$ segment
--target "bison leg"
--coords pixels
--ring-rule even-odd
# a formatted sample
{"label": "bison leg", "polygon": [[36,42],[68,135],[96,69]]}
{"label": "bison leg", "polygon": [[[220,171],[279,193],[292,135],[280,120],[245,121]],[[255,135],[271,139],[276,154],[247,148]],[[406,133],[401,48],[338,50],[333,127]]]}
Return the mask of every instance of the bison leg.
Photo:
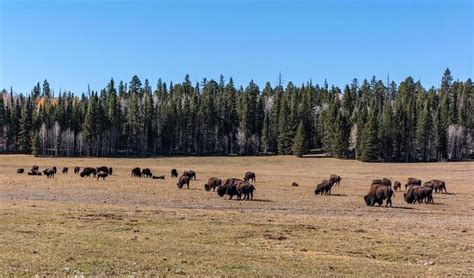
{"label": "bison leg", "polygon": [[253,199],[253,192],[250,192],[250,197],[252,201]]}

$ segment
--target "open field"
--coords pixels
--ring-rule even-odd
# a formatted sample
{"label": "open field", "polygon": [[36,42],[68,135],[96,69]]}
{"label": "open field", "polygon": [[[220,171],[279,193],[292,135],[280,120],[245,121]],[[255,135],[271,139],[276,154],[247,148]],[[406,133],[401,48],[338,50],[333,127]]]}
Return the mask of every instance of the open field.
{"label": "open field", "polygon": [[[264,157],[205,157],[140,159],[64,158],[43,158],[3,155],[0,160],[0,273],[26,275],[72,275],[76,274],[117,275],[125,274],[215,276],[306,276],[344,274],[353,275],[438,276],[453,275],[474,276],[474,162],[413,164],[372,164],[326,158]],[[392,208],[366,206],[362,198],[367,192],[371,179],[382,176],[401,181],[403,185],[409,175],[425,180],[436,178],[445,180],[449,194],[434,194],[435,205],[408,205],[403,200],[403,193],[396,193]],[[221,198],[214,192],[204,192],[203,185],[210,176],[241,178],[248,169],[257,172],[255,201],[238,201]],[[115,173],[104,182],[72,174],[74,165],[85,166],[112,166]],[[54,179],[16,174],[16,168],[29,169],[35,163],[42,169],[56,165],[59,173],[63,166],[69,166],[69,175],[58,173]],[[340,174],[343,179],[340,187],[333,187],[333,196],[314,196],[315,184],[332,173]],[[196,170],[198,181],[191,181],[191,189],[178,189],[169,172],[172,168]],[[151,168],[154,173],[167,175],[165,181],[130,177],[130,170],[135,166]],[[290,187],[293,181],[299,182],[300,187]]]}

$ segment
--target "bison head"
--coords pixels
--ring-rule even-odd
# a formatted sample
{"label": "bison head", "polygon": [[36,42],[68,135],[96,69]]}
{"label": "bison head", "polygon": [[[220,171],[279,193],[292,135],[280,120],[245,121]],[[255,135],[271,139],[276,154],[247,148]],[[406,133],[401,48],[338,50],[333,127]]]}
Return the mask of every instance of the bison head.
{"label": "bison head", "polygon": [[226,188],[222,186],[218,186],[217,189],[217,194],[221,197],[223,197],[224,196],[226,192]]}
{"label": "bison head", "polygon": [[364,201],[365,201],[367,206],[371,206],[371,197],[370,199],[369,195],[365,195],[364,197]]}

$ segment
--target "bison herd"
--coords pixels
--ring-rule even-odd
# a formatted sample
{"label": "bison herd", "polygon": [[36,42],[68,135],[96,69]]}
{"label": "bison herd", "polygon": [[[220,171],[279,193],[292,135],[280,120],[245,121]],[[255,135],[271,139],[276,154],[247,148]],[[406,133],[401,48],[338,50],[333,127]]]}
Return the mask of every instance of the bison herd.
{"label": "bison herd", "polygon": [[[228,195],[231,200],[235,195],[237,200],[253,200],[253,193],[256,189],[252,182],[256,182],[256,174],[250,171],[245,173],[243,179],[235,178],[222,179],[217,177],[210,177],[204,185],[205,191],[211,191],[216,192],[221,197]],[[420,179],[409,177],[405,185],[404,199],[406,203],[411,204],[419,203],[434,204],[433,193],[447,193],[446,185],[444,181],[435,179],[422,183]],[[363,198],[367,206],[382,205],[385,201],[385,206],[392,206],[392,197],[394,197],[396,191],[401,191],[401,183],[394,180],[393,187],[390,179],[385,177],[380,179],[373,179],[368,192]],[[84,167],[81,172],[81,167],[77,166],[74,169],[74,174],[79,174],[80,177],[91,177],[104,180],[113,173],[112,167],[103,166],[99,167]],[[316,187],[314,191],[314,195],[331,195],[332,188],[340,185],[342,179],[339,175],[331,174],[328,179],[322,180]],[[179,189],[185,186],[189,189],[191,180],[196,180],[197,176],[196,172],[192,170],[185,170],[180,177],[176,169],[171,169],[171,178],[178,178],[176,183]],[[136,167],[131,170],[131,178],[142,178],[165,179],[164,175],[155,176],[149,168],[144,168]],[[39,166],[33,165],[31,169],[27,174],[40,176],[43,175],[49,178],[53,178],[57,172],[56,166],[39,171]],[[63,167],[62,171],[63,175],[68,173],[68,167]],[[21,174],[25,172],[24,168],[19,168],[16,173]],[[299,183],[293,182],[292,186],[297,187]]]}

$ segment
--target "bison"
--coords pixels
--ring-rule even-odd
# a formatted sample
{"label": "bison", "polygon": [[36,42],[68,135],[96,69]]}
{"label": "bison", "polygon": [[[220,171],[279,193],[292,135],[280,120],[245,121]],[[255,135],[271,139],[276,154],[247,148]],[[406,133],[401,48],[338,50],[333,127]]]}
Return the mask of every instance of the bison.
{"label": "bison", "polygon": [[80,174],[81,177],[90,177],[91,173],[93,176],[94,177],[96,177],[96,173],[97,173],[95,168],[89,167],[85,167]]}
{"label": "bison", "polygon": [[75,166],[74,170],[74,174],[78,174],[80,171],[80,167],[79,166]]}
{"label": "bison", "polygon": [[106,166],[100,166],[102,167],[97,167],[96,170],[97,173],[102,172],[109,174],[109,168]]}
{"label": "bison", "polygon": [[141,177],[141,169],[138,167],[136,167],[132,169],[131,173],[131,177]]}
{"label": "bison", "polygon": [[240,199],[242,195],[244,196],[243,200],[253,200],[253,191],[256,190],[254,185],[248,182],[241,182],[237,184],[237,189],[238,195],[237,199]]}
{"label": "bison", "polygon": [[329,179],[333,184],[334,185],[339,186],[340,182],[342,179],[339,175],[333,174],[331,174],[329,178]]}
{"label": "bison", "polygon": [[56,171],[53,170],[55,169],[45,169],[43,172],[43,174],[47,176],[47,178],[54,178],[54,176],[56,172]]}
{"label": "bison", "polygon": [[241,180],[243,179],[233,178],[229,178],[224,181],[221,184],[217,189],[217,194],[221,197],[222,197],[226,194],[230,196],[229,199],[232,199],[234,195],[237,195],[239,199],[239,193],[237,189],[237,185],[245,181]]}
{"label": "bison", "polygon": [[105,179],[108,175],[108,173],[103,171],[101,171],[97,173],[97,180],[99,180],[99,178],[102,178],[104,181]]}
{"label": "bison", "polygon": [[395,181],[394,184],[393,189],[396,191],[400,191],[401,189],[401,183],[399,181]]}
{"label": "bison", "polygon": [[316,196],[317,195],[319,194],[322,195],[331,195],[331,189],[333,185],[333,184],[331,181],[327,180],[323,180],[322,182],[318,184],[314,192]]}
{"label": "bison", "polygon": [[248,172],[245,173],[244,177],[244,181],[250,181],[255,182],[256,180],[256,174],[253,172],[248,171]]}
{"label": "bison", "polygon": [[407,183],[405,184],[405,188],[407,191],[408,186],[413,184],[420,185],[422,184],[421,180],[416,178],[410,177],[407,179]]}
{"label": "bison", "polygon": [[33,165],[31,169],[31,172],[34,173],[38,172],[39,168],[39,166],[35,165]]}
{"label": "bison", "polygon": [[446,192],[447,194],[446,186],[445,182],[441,180],[434,179],[430,181],[434,186],[433,186],[435,193],[442,193],[444,189],[445,194]]}
{"label": "bison", "polygon": [[391,180],[387,178],[384,177],[383,179],[374,179],[372,182],[371,186],[374,185],[383,185],[389,187],[393,186],[392,185]]}
{"label": "bison", "polygon": [[298,183],[294,182],[292,184],[293,187],[297,187],[300,185]]}
{"label": "bison", "polygon": [[142,170],[141,174],[142,176],[147,178],[151,178],[153,175],[150,169],[148,168],[146,168]]}
{"label": "bison", "polygon": [[412,204],[417,203],[415,202],[422,203],[424,200],[426,204],[430,203],[434,204],[434,202],[432,196],[432,189],[428,187],[416,185],[410,185],[406,193],[404,193],[404,198],[407,203]]}
{"label": "bison", "polygon": [[365,200],[367,206],[373,206],[377,203],[380,207],[382,205],[384,200],[386,200],[386,207],[388,206],[392,207],[392,203],[391,199],[394,194],[393,189],[390,187],[386,186],[382,184],[376,184],[372,186],[371,187],[368,194],[364,196],[364,202]]}
{"label": "bison", "polygon": [[188,176],[191,180],[193,177],[196,181],[196,175],[195,171],[191,170],[187,171],[188,170],[185,170],[182,175],[183,176]]}
{"label": "bison", "polygon": [[68,174],[68,167],[63,167],[62,172],[64,174]]}
{"label": "bison", "polygon": [[178,188],[182,189],[184,185],[187,185],[188,190],[189,188],[190,178],[187,176],[184,175],[180,177],[177,183]]}
{"label": "bison", "polygon": [[215,177],[211,177],[205,185],[204,183],[204,187],[206,191],[210,191],[212,189],[214,192],[216,188],[221,185],[222,181],[220,178]]}
{"label": "bison", "polygon": [[163,179],[164,181],[165,177],[164,175],[159,175],[161,176],[152,176],[152,179]]}
{"label": "bison", "polygon": [[19,170],[18,168],[16,172],[19,174],[24,173],[24,169],[23,168],[19,168]]}
{"label": "bison", "polygon": [[174,177],[178,177],[178,171],[176,169],[172,169],[171,172],[171,177],[173,178]]}

